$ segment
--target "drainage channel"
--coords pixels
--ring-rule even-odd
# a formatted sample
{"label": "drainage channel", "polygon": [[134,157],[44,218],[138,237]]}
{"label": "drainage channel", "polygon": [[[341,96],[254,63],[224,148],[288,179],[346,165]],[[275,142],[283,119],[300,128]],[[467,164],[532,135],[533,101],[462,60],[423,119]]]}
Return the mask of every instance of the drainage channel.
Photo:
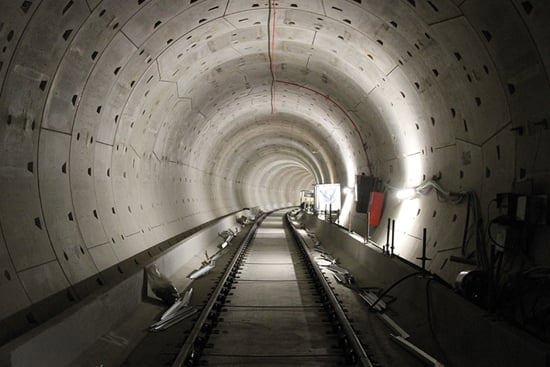
{"label": "drainage channel", "polygon": [[251,231],[231,262],[186,340],[175,361],[173,366],[207,365],[214,366],[305,366],[372,365],[325,279],[294,232],[282,210],[260,218],[257,223],[256,231]]}

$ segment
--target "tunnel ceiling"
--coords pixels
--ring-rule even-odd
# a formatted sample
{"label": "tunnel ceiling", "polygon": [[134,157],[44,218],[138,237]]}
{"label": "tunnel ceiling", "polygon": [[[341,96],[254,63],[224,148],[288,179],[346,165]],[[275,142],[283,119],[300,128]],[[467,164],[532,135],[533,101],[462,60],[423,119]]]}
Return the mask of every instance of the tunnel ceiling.
{"label": "tunnel ceiling", "polygon": [[[299,191],[318,183],[338,182],[351,188],[358,172],[376,175],[392,186],[415,186],[437,174],[442,184],[452,190],[477,190],[485,204],[492,192],[508,189],[516,173],[512,126],[544,118],[547,111],[549,51],[538,47],[549,40],[542,15],[549,5],[542,1],[396,0],[282,0],[269,2],[254,0],[129,0],[3,1],[0,16],[1,153],[0,162],[2,191],[0,200],[2,292],[14,295],[0,307],[3,318],[71,287],[84,294],[103,282],[104,271],[158,243],[205,222],[244,207],[274,208],[297,203]],[[404,235],[418,236],[422,220],[401,230]],[[442,205],[428,200],[408,207],[419,216],[421,205]],[[390,201],[386,211],[397,215],[402,205]],[[459,237],[453,228],[442,237]],[[351,209],[348,199],[343,211]],[[461,216],[455,226],[464,225]]]}

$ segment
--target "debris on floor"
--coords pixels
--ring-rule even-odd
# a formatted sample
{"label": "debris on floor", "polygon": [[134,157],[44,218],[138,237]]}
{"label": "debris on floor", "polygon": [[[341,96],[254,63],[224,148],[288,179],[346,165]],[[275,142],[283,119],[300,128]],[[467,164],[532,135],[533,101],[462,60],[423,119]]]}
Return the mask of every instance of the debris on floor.
{"label": "debris on floor", "polygon": [[154,294],[167,304],[173,304],[179,296],[178,291],[171,281],[166,278],[160,271],[157,265],[153,264],[145,269],[147,275],[147,279],[150,286]]}
{"label": "debris on floor", "polygon": [[201,267],[200,268],[195,270],[189,274],[188,278],[193,279],[193,280],[201,277],[209,273],[215,266],[215,261],[213,260],[208,260],[208,262],[203,262]]}
{"label": "debris on floor", "polygon": [[376,311],[383,312],[386,308],[386,304],[382,299],[378,300],[379,296],[376,294],[370,291],[365,289],[362,289],[357,292],[360,297],[372,307],[373,304],[375,304],[374,308]]}
{"label": "debris on floor", "polygon": [[160,320],[151,325],[149,329],[151,331],[160,331],[164,330],[177,323],[193,315],[198,311],[195,307],[189,306],[190,301],[192,294],[193,290],[192,288],[187,291],[183,297],[176,299],[172,306],[160,317]]}

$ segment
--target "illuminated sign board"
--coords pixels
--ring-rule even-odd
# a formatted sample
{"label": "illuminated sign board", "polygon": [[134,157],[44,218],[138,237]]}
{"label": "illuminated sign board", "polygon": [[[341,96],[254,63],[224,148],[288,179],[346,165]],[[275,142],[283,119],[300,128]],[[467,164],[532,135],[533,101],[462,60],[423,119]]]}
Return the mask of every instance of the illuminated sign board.
{"label": "illuminated sign board", "polygon": [[340,184],[320,184],[315,186],[315,209],[318,211],[322,211],[329,210],[336,211],[340,210],[341,206],[341,197]]}

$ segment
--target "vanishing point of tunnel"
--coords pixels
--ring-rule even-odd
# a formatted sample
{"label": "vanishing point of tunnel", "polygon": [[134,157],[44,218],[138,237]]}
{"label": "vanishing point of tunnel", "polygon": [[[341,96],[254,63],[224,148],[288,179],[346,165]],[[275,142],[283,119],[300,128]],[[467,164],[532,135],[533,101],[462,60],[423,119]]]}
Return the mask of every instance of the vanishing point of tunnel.
{"label": "vanishing point of tunnel", "polygon": [[550,366],[550,143],[550,1],[539,0],[0,0],[0,366],[150,366],[175,365],[246,366]]}

